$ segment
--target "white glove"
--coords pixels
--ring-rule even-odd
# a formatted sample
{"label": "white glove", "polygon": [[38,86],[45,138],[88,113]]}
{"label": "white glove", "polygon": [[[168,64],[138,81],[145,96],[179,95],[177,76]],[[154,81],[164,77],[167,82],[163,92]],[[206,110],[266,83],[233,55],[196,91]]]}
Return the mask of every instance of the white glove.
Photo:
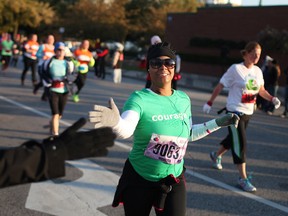
{"label": "white glove", "polygon": [[279,108],[281,104],[280,100],[276,97],[273,97],[272,100],[271,100],[275,107],[275,109],[278,109]]}
{"label": "white glove", "polygon": [[106,127],[112,127],[112,128],[117,125],[120,119],[120,113],[115,103],[114,102],[113,98],[110,98],[109,103],[109,107],[108,107],[97,105],[94,106],[94,111],[90,111],[89,114],[89,120],[91,123],[95,123],[95,128]]}
{"label": "white glove", "polygon": [[209,114],[212,108],[212,105],[209,105],[208,102],[204,104],[203,108],[203,112],[207,114]]}
{"label": "white glove", "polygon": [[233,113],[229,113],[225,115],[216,119],[215,118],[216,124],[220,127],[224,127],[232,125],[234,125],[237,129],[240,118],[239,116]]}

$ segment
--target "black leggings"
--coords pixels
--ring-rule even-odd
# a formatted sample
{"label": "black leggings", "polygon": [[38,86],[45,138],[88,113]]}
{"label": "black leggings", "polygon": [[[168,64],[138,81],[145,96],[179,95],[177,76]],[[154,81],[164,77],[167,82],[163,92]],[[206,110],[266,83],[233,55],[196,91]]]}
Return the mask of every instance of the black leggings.
{"label": "black leggings", "polygon": [[78,95],[83,87],[87,78],[87,73],[81,73],[79,72],[77,77],[75,81],[73,82],[76,84],[77,88],[77,90],[75,94],[76,94]]}
{"label": "black leggings", "polygon": [[[119,201],[124,203],[125,216],[149,216],[153,205],[157,216],[185,216],[186,208],[186,185],[184,176],[184,172],[178,177],[180,181],[179,183],[173,184],[172,189],[167,195],[164,206],[164,210],[160,211],[155,208],[155,199],[159,194],[159,185],[157,182],[153,182],[146,180],[139,175],[133,168],[129,160],[127,160],[124,167],[122,176],[118,186],[124,190],[120,193],[121,201]],[[124,183],[121,186],[121,180]]]}
{"label": "black leggings", "polygon": [[63,115],[63,113],[65,106],[67,102],[68,96],[68,92],[66,93],[58,93],[50,91],[49,94],[49,102],[51,110],[51,114],[53,115],[58,114],[61,116]]}
{"label": "black leggings", "polygon": [[31,59],[27,57],[24,56],[24,60],[23,58],[24,64],[24,69],[21,76],[21,80],[24,81],[25,79],[26,74],[29,69],[30,68],[31,68],[32,76],[32,80],[33,84],[36,84],[37,80],[36,76],[36,72],[37,60]]}
{"label": "black leggings", "polygon": [[246,129],[248,125],[251,115],[245,115],[245,114],[240,116],[239,115],[240,119],[237,130],[234,126],[229,126],[228,129],[229,134],[226,137],[220,144],[227,150],[231,149],[234,164],[241,164],[246,162],[246,152],[247,146]]}

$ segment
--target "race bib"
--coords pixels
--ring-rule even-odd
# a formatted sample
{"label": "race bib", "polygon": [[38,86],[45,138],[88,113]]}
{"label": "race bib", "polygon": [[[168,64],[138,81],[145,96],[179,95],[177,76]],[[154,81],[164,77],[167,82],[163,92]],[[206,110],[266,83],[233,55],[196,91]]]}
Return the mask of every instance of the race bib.
{"label": "race bib", "polygon": [[241,98],[241,102],[244,103],[255,103],[257,98],[257,95],[255,94],[245,94],[243,93]]}
{"label": "race bib", "polygon": [[64,82],[60,81],[53,81],[52,84],[52,88],[63,88],[65,86]]}
{"label": "race bib", "polygon": [[78,68],[79,71],[84,71],[88,70],[88,65],[86,64],[80,64]]}
{"label": "race bib", "polygon": [[145,156],[161,161],[168,164],[179,164],[182,160],[185,154],[188,142],[188,139],[179,137],[171,136],[160,135],[156,134],[152,134],[148,145],[144,153]]}

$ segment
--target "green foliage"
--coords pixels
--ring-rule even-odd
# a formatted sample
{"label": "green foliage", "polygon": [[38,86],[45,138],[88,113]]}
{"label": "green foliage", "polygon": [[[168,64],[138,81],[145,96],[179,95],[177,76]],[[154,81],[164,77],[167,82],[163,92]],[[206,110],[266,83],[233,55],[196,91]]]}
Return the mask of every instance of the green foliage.
{"label": "green foliage", "polygon": [[[166,18],[168,12],[195,12],[198,5],[197,0],[113,0],[109,1],[103,0],[19,0],[15,1],[9,0],[0,0],[0,31],[13,31],[17,33],[19,27],[28,27],[37,29],[42,32],[52,32],[62,27],[66,28],[63,36],[72,37],[81,39],[86,38],[92,39],[99,38],[103,40],[116,40],[121,41],[128,39],[142,43],[147,44],[151,36],[157,34],[163,37],[165,32]],[[53,22],[53,26],[49,25]]]}
{"label": "green foliage", "polygon": [[[125,5],[126,16],[128,23],[128,37],[133,40],[137,40],[142,43],[142,45],[149,43],[149,38],[153,35],[158,35],[161,37],[163,37],[165,33],[166,19],[168,12],[194,12],[197,10],[198,4],[197,0],[143,0],[132,0]],[[147,40],[143,40],[144,37]]]}
{"label": "green foliage", "polygon": [[68,30],[64,33],[67,35],[73,35],[74,37],[84,39],[84,38],[93,39],[99,38],[107,40],[108,39],[112,39],[120,41],[124,40],[127,33],[127,25],[126,23],[124,6],[127,0],[120,0],[116,1],[112,4],[108,4],[101,0],[96,1],[86,0],[80,0],[75,3],[69,6],[67,11],[62,14],[61,25],[65,27]]}
{"label": "green foliage", "polygon": [[40,2],[36,0],[19,0],[15,1],[5,0],[0,0],[0,13],[1,11],[0,20],[0,31],[8,31],[17,34],[19,26],[28,26],[34,28],[38,27],[42,23],[48,24],[52,22],[54,16],[54,12],[52,8],[46,3]]}

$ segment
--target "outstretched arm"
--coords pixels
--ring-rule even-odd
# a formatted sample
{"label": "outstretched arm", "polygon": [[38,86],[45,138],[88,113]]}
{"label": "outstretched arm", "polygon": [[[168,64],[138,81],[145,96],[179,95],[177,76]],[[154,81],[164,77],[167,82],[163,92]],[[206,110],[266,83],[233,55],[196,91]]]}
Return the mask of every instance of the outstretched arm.
{"label": "outstretched arm", "polygon": [[94,129],[86,132],[77,132],[86,122],[85,118],[81,118],[58,137],[54,139],[47,138],[41,143],[31,140],[18,147],[0,150],[0,187],[4,187],[31,182],[35,182],[60,177],[65,175],[65,160],[72,160],[90,157],[101,156],[105,156],[108,152],[107,147],[114,145],[115,134],[113,133],[111,128]]}
{"label": "outstretched arm", "polygon": [[135,129],[139,120],[139,115],[136,111],[130,110],[123,112],[121,116],[119,111],[118,108],[114,102],[113,98],[110,98],[109,103],[109,107],[108,107],[97,105],[94,106],[94,110],[89,112],[89,120],[90,122],[95,124],[94,126],[95,128],[106,127],[112,127],[118,138],[126,139],[133,135]]}
{"label": "outstretched arm", "polygon": [[200,139],[221,128],[222,127],[230,126],[232,125],[236,127],[237,127],[240,119],[236,114],[232,113],[229,113],[223,116],[209,121],[201,124],[197,124],[192,126],[191,141],[195,141]]}

